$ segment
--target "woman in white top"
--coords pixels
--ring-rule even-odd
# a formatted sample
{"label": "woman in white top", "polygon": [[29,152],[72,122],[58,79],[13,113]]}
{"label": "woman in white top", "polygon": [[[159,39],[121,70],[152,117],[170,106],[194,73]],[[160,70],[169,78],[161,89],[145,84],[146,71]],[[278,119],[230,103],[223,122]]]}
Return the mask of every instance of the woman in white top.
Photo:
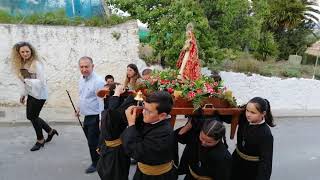
{"label": "woman in white top", "polygon": [[[37,53],[33,46],[27,42],[20,42],[15,44],[12,50],[12,64],[16,74],[24,85],[24,91],[20,98],[20,103],[25,104],[25,98],[27,95],[27,102],[26,111],[27,119],[31,121],[36,133],[37,137],[37,141],[35,145],[29,150],[36,151],[43,147],[45,142],[50,142],[53,136],[59,134],[56,130],[51,128],[44,120],[39,117],[40,112],[45,102],[48,97],[48,90],[47,83],[45,78],[44,67],[43,63],[38,59]],[[44,129],[48,134],[46,141],[43,136],[42,129]]]}

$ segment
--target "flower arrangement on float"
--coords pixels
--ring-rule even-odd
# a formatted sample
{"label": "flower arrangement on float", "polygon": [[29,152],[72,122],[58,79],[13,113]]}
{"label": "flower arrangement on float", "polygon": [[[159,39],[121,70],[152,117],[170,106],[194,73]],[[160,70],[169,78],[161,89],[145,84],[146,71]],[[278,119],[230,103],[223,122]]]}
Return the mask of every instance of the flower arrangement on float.
{"label": "flower arrangement on float", "polygon": [[232,92],[223,85],[223,81],[216,81],[211,77],[202,75],[199,79],[192,81],[185,79],[179,79],[178,77],[179,73],[178,70],[170,69],[166,69],[161,71],[157,70],[153,71],[150,80],[144,81],[137,85],[136,90],[141,92],[146,95],[152,92],[160,90],[167,91],[174,96],[175,103],[175,107],[192,107],[196,109],[204,106],[209,104],[216,108],[232,107],[236,107],[237,105],[235,97],[233,97]]}

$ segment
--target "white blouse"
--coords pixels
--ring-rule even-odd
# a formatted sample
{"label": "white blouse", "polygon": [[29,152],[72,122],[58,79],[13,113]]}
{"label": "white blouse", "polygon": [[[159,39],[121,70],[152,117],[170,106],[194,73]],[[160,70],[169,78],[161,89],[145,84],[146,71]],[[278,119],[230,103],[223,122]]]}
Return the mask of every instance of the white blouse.
{"label": "white blouse", "polygon": [[[47,99],[48,97],[48,89],[47,82],[44,70],[44,66],[42,62],[38,61],[34,61],[35,69],[36,79],[24,79],[24,93],[23,91],[22,95],[29,95],[37,99]],[[28,70],[29,72],[29,69]]]}

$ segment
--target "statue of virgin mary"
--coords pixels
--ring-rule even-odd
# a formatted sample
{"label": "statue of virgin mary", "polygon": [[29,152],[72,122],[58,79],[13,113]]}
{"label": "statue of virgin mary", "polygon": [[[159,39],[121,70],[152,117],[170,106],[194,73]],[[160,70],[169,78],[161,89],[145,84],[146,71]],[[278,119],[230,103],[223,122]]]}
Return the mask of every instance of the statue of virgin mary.
{"label": "statue of virgin mary", "polygon": [[184,46],[181,51],[177,62],[177,67],[180,68],[179,73],[180,78],[184,79],[193,80],[200,78],[201,74],[200,60],[198,57],[198,51],[195,37],[193,31],[193,26],[190,22],[187,26],[186,31],[186,35],[187,39]]}

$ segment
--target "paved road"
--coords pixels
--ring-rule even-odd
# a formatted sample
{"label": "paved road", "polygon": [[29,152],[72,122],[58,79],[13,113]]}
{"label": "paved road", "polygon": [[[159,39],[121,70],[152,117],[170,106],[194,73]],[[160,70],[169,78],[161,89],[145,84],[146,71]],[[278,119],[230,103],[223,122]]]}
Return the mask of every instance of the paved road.
{"label": "paved road", "polygon": [[[37,152],[30,152],[29,150],[34,142],[34,129],[30,126],[0,127],[0,180],[18,180],[22,179],[33,180],[67,180],[71,179],[84,180],[99,180],[98,174],[85,175],[84,172],[85,168],[90,164],[89,154],[84,135],[79,127],[71,125],[60,126],[54,127],[59,131],[60,136],[54,137],[53,142],[45,145],[45,148]],[[319,131],[320,127],[320,118],[312,118],[290,118],[277,121],[278,126],[272,129],[275,138],[273,170],[272,180],[316,180],[320,179],[320,135]],[[234,141],[229,142],[231,152],[234,148]],[[131,178],[134,171],[134,166],[130,174]],[[184,122],[179,122],[179,126]]]}

